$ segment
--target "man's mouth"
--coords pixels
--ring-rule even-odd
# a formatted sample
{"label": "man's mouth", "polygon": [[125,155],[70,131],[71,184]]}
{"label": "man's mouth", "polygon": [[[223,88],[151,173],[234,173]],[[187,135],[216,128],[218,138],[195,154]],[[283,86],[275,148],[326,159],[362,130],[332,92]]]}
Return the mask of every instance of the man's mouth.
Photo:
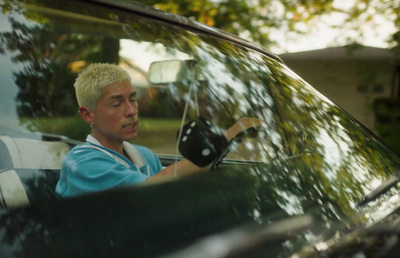
{"label": "man's mouth", "polygon": [[123,125],[123,128],[132,128],[136,126],[137,124],[137,122],[133,122],[135,123],[130,123]]}

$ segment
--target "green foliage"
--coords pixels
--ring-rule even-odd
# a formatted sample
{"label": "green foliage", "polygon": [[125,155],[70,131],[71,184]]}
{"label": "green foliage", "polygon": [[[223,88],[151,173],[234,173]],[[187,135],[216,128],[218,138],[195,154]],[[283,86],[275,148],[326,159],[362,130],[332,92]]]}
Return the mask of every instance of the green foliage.
{"label": "green foliage", "polygon": [[[152,6],[158,9],[176,14],[182,15],[206,24],[246,38],[251,41],[256,42],[266,47],[273,44],[279,44],[279,42],[274,42],[270,35],[273,30],[289,32],[296,32],[303,34],[307,32],[295,25],[300,24],[309,24],[310,21],[317,19],[323,15],[335,13],[346,17],[343,24],[337,24],[332,26],[346,31],[350,31],[358,36],[347,39],[349,44],[352,43],[362,42],[363,34],[367,32],[360,29],[360,24],[369,24],[373,27],[378,25],[374,18],[377,15],[382,15],[388,17],[388,21],[393,22],[396,27],[399,27],[400,21],[400,8],[399,1],[371,0],[358,0],[352,5],[346,4],[342,7],[333,4],[335,0],[316,0],[312,1],[300,0],[285,0],[281,1],[271,0],[258,0],[254,1],[240,0],[222,1],[200,0],[145,0],[144,3]],[[399,33],[397,30],[388,40],[396,51],[400,51],[400,40]]]}
{"label": "green foliage", "polygon": [[289,31],[296,31],[295,23],[306,22],[316,15],[320,15],[329,12],[332,4],[333,0],[304,1],[290,0],[282,1],[268,0],[248,1],[244,0],[224,1],[196,0],[151,0],[149,1],[143,1],[145,4],[150,5],[158,9],[172,13],[182,15],[203,23],[246,38],[262,45],[267,46],[273,42],[270,36],[271,29],[275,29]]}
{"label": "green foliage", "polygon": [[[181,122],[181,119],[171,119],[149,118],[140,118],[139,121],[139,137],[133,141],[135,144],[144,145],[153,149],[160,150],[164,152],[174,150],[176,142],[176,137],[171,137],[171,135],[176,136]],[[74,116],[72,117],[32,118],[26,117],[20,119],[20,123],[24,125],[29,130],[33,132],[39,132],[62,135],[75,140],[85,141],[87,135],[90,134],[90,126],[84,122],[80,116]]]}
{"label": "green foliage", "polygon": [[388,146],[392,148],[396,152],[400,154],[400,99],[384,98],[380,98],[375,100],[373,104],[373,108],[376,120],[376,127],[378,134]]}
{"label": "green foliage", "polygon": [[84,141],[86,137],[90,132],[90,127],[78,115],[73,117],[68,117],[36,118],[29,118],[25,117],[20,119],[20,123],[26,126],[27,129],[34,132],[41,132],[45,133],[56,134],[69,137],[69,138],[77,140]]}
{"label": "green foliage", "polygon": [[118,62],[119,40],[98,36],[91,36],[74,33],[70,34],[55,32],[46,19],[41,19],[37,18],[45,23],[41,25],[30,26],[16,20],[10,19],[12,28],[12,32],[6,32],[0,33],[0,53],[13,53],[12,60],[23,64],[23,70],[14,73],[15,83],[19,89],[17,97],[18,105],[18,114],[21,116],[40,117],[65,116],[70,116],[76,113],[77,105],[73,85],[77,75],[72,64],[76,61],[84,60],[88,63],[93,62],[107,62],[114,63]]}
{"label": "green foliage", "polygon": [[153,117],[176,118],[180,118],[181,111],[172,100],[168,96],[168,92],[160,90],[160,92],[153,92],[154,96],[152,101],[147,101],[139,102],[140,111],[140,115],[146,117]]}

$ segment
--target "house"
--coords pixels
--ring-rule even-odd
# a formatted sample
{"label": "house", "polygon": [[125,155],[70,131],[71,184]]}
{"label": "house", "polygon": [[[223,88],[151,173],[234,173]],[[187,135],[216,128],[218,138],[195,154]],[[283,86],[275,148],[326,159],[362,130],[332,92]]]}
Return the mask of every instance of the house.
{"label": "house", "polygon": [[354,46],[349,46],[337,47],[279,55],[284,62],[294,71],[319,91],[353,116],[371,130],[376,132],[374,114],[372,108],[372,104],[375,99],[383,97],[400,97],[400,56],[396,56],[394,53],[387,49],[364,46]]}

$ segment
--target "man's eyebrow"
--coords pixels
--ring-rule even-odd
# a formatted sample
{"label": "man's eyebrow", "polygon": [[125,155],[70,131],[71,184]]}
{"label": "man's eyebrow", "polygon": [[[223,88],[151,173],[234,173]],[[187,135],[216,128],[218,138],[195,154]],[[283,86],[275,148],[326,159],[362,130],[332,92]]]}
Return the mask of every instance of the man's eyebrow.
{"label": "man's eyebrow", "polygon": [[[111,96],[107,99],[110,100],[115,100],[113,99],[119,100],[123,100],[124,98],[124,96],[122,95],[114,95],[112,96]],[[132,92],[129,96],[129,98],[136,97],[137,93],[136,91],[134,92]]]}
{"label": "man's eyebrow", "polygon": [[122,100],[123,98],[123,96],[121,95],[113,95],[109,97],[108,100]]}

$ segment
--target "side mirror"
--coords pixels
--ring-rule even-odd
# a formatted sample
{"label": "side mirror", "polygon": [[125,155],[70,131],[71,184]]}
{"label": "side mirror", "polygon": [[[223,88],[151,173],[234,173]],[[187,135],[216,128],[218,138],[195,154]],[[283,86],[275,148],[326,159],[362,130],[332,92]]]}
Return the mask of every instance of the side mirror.
{"label": "side mirror", "polygon": [[166,60],[164,61],[159,61],[151,63],[149,71],[149,81],[151,84],[160,85],[172,83],[181,83],[190,80],[201,80],[202,76],[200,74],[199,69],[197,65],[197,60]]}

